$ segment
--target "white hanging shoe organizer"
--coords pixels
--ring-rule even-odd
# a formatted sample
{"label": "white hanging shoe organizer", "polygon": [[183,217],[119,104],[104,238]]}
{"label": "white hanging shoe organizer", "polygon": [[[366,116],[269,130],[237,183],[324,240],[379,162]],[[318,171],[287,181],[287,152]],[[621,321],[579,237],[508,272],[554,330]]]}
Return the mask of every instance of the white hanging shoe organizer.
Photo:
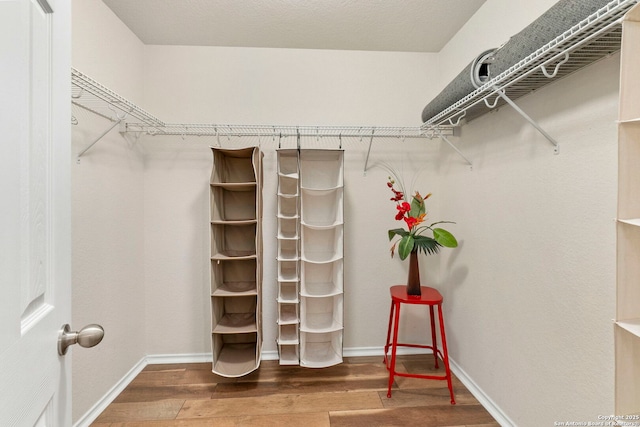
{"label": "white hanging shoe organizer", "polygon": [[343,254],[343,150],[303,150],[278,150],[278,283],[279,327],[278,344],[281,364],[298,364],[302,366],[315,368],[331,366],[342,362],[342,341],[344,317]]}
{"label": "white hanging shoe organizer", "polygon": [[277,257],[278,267],[278,295],[277,299],[278,309],[278,333],[277,340],[280,365],[299,365],[299,297],[300,275],[299,260],[300,256],[299,177],[298,151],[293,149],[280,150],[277,151],[278,187],[277,193],[278,201],[278,209],[277,213],[278,227],[277,237],[278,253]]}
{"label": "white hanging shoe organizer", "polygon": [[261,295],[262,279],[262,154],[257,147],[238,149],[228,149],[212,148],[213,166],[210,182],[211,262],[211,301],[213,372],[224,377],[238,377],[248,374],[259,367],[262,347]]}

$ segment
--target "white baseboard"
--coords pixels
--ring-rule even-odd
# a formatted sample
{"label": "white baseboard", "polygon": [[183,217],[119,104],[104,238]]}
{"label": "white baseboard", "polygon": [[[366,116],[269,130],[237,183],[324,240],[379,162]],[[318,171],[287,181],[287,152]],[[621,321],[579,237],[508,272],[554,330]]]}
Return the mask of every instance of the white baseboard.
{"label": "white baseboard", "polygon": [[146,365],[157,364],[172,364],[195,363],[203,363],[212,362],[212,353],[193,353],[191,354],[167,354],[149,355],[145,357]]}
{"label": "white baseboard", "polygon": [[74,427],[89,427],[107,407],[126,387],[148,364],[145,357],[143,358],[133,367],[97,402],[74,424]]}
{"label": "white baseboard", "polygon": [[[205,363],[212,362],[212,353],[194,353],[192,354],[169,354],[149,355],[143,358],[126,374],[86,413],[75,423],[73,427],[89,427],[106,408],[147,365],[154,364]],[[487,411],[491,414],[502,427],[515,427],[515,423],[506,416],[500,409],[454,361],[450,359],[450,366],[452,371],[456,376],[467,388]],[[384,357],[384,347],[359,347],[357,348],[344,348],[344,357],[354,357],[377,356]],[[421,354],[430,353],[430,350],[399,348],[397,354],[401,355],[410,354]],[[260,360],[278,360],[278,351],[264,351]]]}
{"label": "white baseboard", "polygon": [[515,427],[516,425],[493,401],[466,373],[458,364],[450,358],[450,367],[452,372],[465,386],[479,402],[494,418],[502,427]]}

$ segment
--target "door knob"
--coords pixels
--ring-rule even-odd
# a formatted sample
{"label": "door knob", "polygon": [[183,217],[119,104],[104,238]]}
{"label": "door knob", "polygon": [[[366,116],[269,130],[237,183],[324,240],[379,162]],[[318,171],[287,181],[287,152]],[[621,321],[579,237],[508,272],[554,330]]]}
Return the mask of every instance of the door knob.
{"label": "door knob", "polygon": [[69,323],[62,326],[62,327],[59,333],[58,344],[58,351],[59,355],[65,355],[69,346],[78,343],[81,347],[90,348],[100,343],[104,336],[104,331],[103,327],[97,324],[90,324],[86,326],[79,331],[70,331]]}

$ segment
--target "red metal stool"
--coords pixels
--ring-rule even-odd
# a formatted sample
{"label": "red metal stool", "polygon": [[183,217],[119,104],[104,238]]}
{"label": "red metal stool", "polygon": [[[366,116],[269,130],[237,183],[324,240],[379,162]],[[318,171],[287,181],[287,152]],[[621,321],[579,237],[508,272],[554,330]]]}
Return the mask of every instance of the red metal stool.
{"label": "red metal stool", "polygon": [[[406,285],[397,285],[390,288],[391,298],[391,305],[386,343],[384,351],[384,362],[390,373],[389,378],[387,398],[391,398],[391,391],[395,376],[426,379],[446,380],[449,388],[451,399],[451,404],[455,404],[446,340],[442,308],[443,297],[435,288],[421,286],[421,296],[409,296],[406,291]],[[401,304],[429,305],[430,315],[432,345],[425,345],[402,343],[398,343],[398,330],[400,315]],[[397,347],[427,348],[433,351],[436,370],[438,366],[438,356],[442,357],[445,367],[445,375],[430,375],[395,372]],[[442,344],[442,352],[437,348],[434,307],[438,307],[438,320]],[[389,347],[391,347],[391,359],[389,364],[388,353]],[[393,324],[393,340],[390,342],[392,326]]]}

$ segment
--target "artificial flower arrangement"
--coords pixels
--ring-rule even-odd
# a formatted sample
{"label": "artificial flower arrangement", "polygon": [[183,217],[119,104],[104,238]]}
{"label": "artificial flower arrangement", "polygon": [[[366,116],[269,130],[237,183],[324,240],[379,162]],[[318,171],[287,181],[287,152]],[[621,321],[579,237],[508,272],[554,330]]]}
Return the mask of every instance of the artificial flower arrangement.
{"label": "artificial flower arrangement", "polygon": [[[402,260],[406,259],[413,251],[429,254],[437,254],[442,246],[453,248],[459,246],[456,238],[447,230],[433,226],[444,223],[454,223],[450,221],[438,221],[426,226],[424,222],[427,217],[425,202],[431,195],[430,193],[423,197],[418,191],[412,196],[410,204],[406,199],[404,189],[397,190],[395,180],[390,176],[387,185],[395,195],[390,200],[396,203],[397,213],[395,219],[406,223],[408,230],[401,228],[388,230],[389,241],[393,240],[396,236],[401,237],[391,246],[391,256],[393,257],[397,246],[399,255]],[[433,237],[426,236],[422,233],[431,230]]]}

